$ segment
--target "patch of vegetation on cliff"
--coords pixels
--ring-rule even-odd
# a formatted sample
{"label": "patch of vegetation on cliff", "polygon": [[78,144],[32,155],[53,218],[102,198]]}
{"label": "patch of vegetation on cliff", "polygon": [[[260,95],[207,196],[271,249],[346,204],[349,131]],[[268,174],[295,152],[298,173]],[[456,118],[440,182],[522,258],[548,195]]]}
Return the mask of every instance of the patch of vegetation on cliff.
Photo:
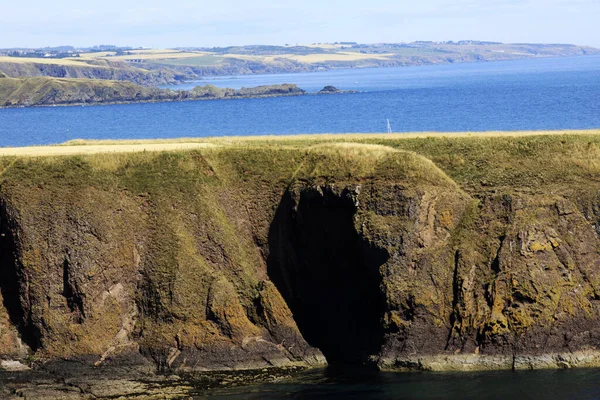
{"label": "patch of vegetation on cliff", "polygon": [[[454,138],[450,135],[444,138],[426,138],[410,140],[385,140],[384,143],[395,148],[417,152],[430,159],[465,189],[480,190],[504,188],[517,190],[522,189],[534,190],[555,185],[563,190],[570,188],[583,188],[592,183],[600,183],[600,135],[591,132],[587,134],[551,136],[541,135],[522,137],[460,137]],[[369,143],[380,141],[366,140]]]}

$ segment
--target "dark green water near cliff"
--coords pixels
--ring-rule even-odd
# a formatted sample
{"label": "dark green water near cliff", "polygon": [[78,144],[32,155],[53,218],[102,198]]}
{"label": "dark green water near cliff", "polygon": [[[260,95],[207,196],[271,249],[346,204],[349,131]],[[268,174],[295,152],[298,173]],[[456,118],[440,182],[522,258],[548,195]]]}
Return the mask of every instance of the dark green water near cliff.
{"label": "dark green water near cliff", "polygon": [[193,399],[237,400],[322,399],[372,399],[376,400],[407,399],[427,400],[438,399],[589,399],[600,399],[600,369],[536,371],[459,373],[395,373],[368,371],[357,369],[330,369],[305,371],[290,380],[247,387],[214,390],[196,393]]}

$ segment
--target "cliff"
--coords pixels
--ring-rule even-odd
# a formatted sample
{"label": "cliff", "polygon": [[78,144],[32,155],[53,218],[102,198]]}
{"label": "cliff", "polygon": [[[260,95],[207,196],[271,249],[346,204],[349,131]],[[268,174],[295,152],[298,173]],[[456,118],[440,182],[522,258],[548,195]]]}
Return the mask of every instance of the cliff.
{"label": "cliff", "polygon": [[171,84],[187,79],[186,75],[164,67],[154,67],[150,69],[136,67],[124,62],[116,62],[98,59],[84,60],[60,59],[33,59],[9,57],[0,57],[0,70],[10,78],[42,77],[111,80],[126,81],[145,86],[153,86]]}
{"label": "cliff", "polygon": [[146,102],[174,101],[252,97],[265,97],[306,94],[306,92],[294,85],[285,84],[281,85],[260,86],[255,88],[244,88],[239,90],[218,88],[211,85],[194,87],[191,91],[163,89],[146,87],[127,82],[91,79],[51,78],[45,77],[16,79],[6,77],[0,80],[0,107],[42,106],[123,103]]}
{"label": "cliff", "polygon": [[222,76],[256,74],[292,73],[354,68],[397,67],[477,62],[503,61],[534,58],[587,56],[600,54],[600,50],[592,47],[563,44],[509,44],[477,41],[439,42],[421,41],[410,43],[347,44],[300,46],[268,46],[256,45],[219,48],[153,49],[132,50],[120,55],[110,51],[82,53],[80,57],[61,58],[0,56],[0,69],[12,78],[43,77],[127,81],[144,86],[157,86],[197,80],[207,76]]}
{"label": "cliff", "polygon": [[577,134],[508,136],[502,135],[403,138],[396,136],[312,136],[282,139],[210,140],[206,148],[175,152],[151,152],[27,158],[3,157],[0,193],[0,284],[4,307],[0,313],[0,358],[18,360],[46,370],[77,373],[81,368],[121,368],[146,374],[158,371],[187,372],[343,363],[372,364],[384,369],[467,370],[600,366],[600,240],[598,231],[600,180],[600,134],[590,132]]}

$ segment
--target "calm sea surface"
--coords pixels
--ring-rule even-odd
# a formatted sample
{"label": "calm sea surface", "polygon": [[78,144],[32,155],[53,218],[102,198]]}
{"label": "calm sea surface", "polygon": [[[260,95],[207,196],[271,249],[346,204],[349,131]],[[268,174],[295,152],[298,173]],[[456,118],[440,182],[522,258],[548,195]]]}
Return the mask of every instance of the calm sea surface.
{"label": "calm sea surface", "polygon": [[198,394],[198,399],[230,400],[299,400],[303,399],[320,400],[334,399],[355,400],[363,399],[378,400],[426,400],[441,399],[456,400],[460,399],[559,400],[571,399],[575,400],[600,399],[600,370],[571,370],[471,373],[381,373],[360,371],[342,371],[319,370],[306,372],[293,381],[282,383],[272,383],[253,387],[210,391]]}
{"label": "calm sea surface", "polygon": [[356,93],[297,97],[97,106],[15,109],[0,109],[0,146],[17,146],[58,143],[77,138],[118,139],[192,137],[267,134],[334,133],[357,132],[385,132],[388,118],[394,131],[470,131],[568,129],[600,128],[600,56],[416,67],[344,70],[314,73],[243,76],[208,79],[189,86],[208,83],[223,87],[245,87],[278,83],[295,83],[309,92],[317,91],[326,85],[333,85],[341,89],[360,91]]}

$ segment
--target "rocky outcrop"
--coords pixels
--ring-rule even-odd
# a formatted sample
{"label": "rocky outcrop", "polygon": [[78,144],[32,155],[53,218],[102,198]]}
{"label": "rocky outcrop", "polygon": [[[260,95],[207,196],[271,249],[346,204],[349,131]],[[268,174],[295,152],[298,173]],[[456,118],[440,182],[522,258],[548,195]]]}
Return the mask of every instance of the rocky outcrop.
{"label": "rocky outcrop", "polygon": [[310,148],[233,146],[200,151],[9,160],[5,165],[0,192],[0,287],[4,302],[0,312],[0,357],[50,371],[75,374],[83,369],[123,370],[130,374],[183,373],[347,363],[373,365],[383,369],[450,370],[556,368],[600,365],[600,242],[596,228],[598,219],[597,184],[590,180],[579,192],[576,185],[562,191],[530,191],[498,186],[492,191],[461,187],[443,171],[421,155],[384,146],[345,143],[315,146]]}
{"label": "rocky outcrop", "polygon": [[237,90],[225,88],[220,88],[210,85],[196,87],[189,91],[164,89],[144,87],[133,83],[104,80],[41,78],[33,78],[17,79],[8,78],[0,80],[0,107],[26,107],[30,106],[83,105],[126,103],[178,101],[235,98],[266,97],[304,95],[305,91],[291,84],[262,86]]}
{"label": "rocky outcrop", "polygon": [[343,93],[343,91],[333,86],[327,85],[329,86],[326,86],[318,92],[316,93],[321,94],[334,94]]}

